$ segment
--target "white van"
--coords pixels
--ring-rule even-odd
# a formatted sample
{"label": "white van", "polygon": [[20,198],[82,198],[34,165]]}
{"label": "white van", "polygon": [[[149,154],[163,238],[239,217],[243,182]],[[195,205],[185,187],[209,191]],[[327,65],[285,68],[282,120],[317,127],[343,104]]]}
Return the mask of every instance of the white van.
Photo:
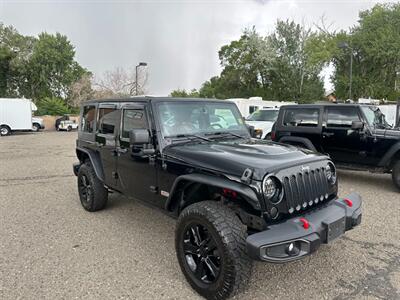
{"label": "white van", "polygon": [[[13,131],[37,131],[44,128],[43,121],[39,118],[32,118],[32,112],[38,109],[31,100],[22,98],[0,98],[0,135],[3,136],[9,135]],[[33,120],[36,123],[33,126]]]}

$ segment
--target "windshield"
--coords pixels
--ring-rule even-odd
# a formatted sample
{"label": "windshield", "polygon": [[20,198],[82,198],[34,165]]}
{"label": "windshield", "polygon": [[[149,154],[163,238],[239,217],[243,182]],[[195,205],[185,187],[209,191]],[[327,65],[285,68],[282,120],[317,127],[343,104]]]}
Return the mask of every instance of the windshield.
{"label": "windshield", "polygon": [[248,135],[248,131],[244,124],[243,119],[236,106],[232,103],[198,102],[186,102],[183,100],[180,102],[162,102],[157,105],[160,118],[161,129],[164,137],[176,137],[182,135],[195,135],[219,133],[234,133]]}
{"label": "windshield", "polygon": [[378,128],[383,128],[381,129],[387,128],[391,128],[391,126],[387,123],[385,119],[385,115],[381,112],[379,108],[374,106],[363,106],[361,108],[366,118],[369,125]]}
{"label": "windshield", "polygon": [[278,114],[278,110],[258,110],[254,112],[246,119],[249,121],[267,121],[274,122],[277,120]]}

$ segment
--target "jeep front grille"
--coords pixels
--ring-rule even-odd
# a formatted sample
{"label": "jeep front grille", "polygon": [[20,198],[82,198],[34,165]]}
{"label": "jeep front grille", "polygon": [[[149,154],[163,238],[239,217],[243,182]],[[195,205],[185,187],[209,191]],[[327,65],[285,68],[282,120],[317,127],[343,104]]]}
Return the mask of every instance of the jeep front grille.
{"label": "jeep front grille", "polygon": [[287,205],[287,209],[289,213],[294,213],[292,212],[303,210],[310,206],[315,205],[329,198],[329,184],[326,177],[325,168],[320,168],[312,170],[303,173],[299,173],[283,177],[283,185],[284,193]]}

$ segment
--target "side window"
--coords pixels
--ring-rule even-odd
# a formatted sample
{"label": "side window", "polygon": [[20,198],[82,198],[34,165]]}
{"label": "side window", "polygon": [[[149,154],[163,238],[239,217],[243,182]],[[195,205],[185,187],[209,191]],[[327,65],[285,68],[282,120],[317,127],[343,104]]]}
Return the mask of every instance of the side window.
{"label": "side window", "polygon": [[118,122],[118,110],[114,108],[99,108],[98,113],[98,133],[104,134],[108,134],[112,135],[115,134],[115,129]]}
{"label": "side window", "polygon": [[85,106],[83,109],[83,111],[81,123],[80,127],[82,131],[90,133],[92,133],[94,129],[95,119],[95,106]]}
{"label": "side window", "polygon": [[357,109],[353,107],[328,107],[327,110],[327,127],[336,127],[351,128],[352,122],[355,121],[360,121],[360,120]]}
{"label": "side window", "polygon": [[142,109],[124,109],[123,112],[122,126],[121,137],[124,138],[129,138],[129,132],[134,129],[144,129],[148,128],[146,118],[145,111]]}
{"label": "side window", "polygon": [[283,125],[286,126],[293,126],[312,127],[316,127],[318,126],[319,116],[319,109],[315,108],[294,108],[292,109],[287,109],[285,112],[283,121]]}

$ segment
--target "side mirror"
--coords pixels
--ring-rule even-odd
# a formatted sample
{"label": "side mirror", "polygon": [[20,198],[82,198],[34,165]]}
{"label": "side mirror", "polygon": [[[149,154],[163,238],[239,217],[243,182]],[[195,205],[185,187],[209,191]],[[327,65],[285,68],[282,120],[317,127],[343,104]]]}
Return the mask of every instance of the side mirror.
{"label": "side mirror", "polygon": [[351,129],[354,130],[362,130],[364,127],[364,123],[360,121],[352,121]]}
{"label": "side mirror", "polygon": [[141,145],[150,143],[150,135],[148,130],[146,129],[134,129],[129,132],[129,140],[131,145]]}
{"label": "side mirror", "polygon": [[251,137],[255,137],[255,130],[254,126],[253,126],[246,124],[246,126],[249,132]]}

